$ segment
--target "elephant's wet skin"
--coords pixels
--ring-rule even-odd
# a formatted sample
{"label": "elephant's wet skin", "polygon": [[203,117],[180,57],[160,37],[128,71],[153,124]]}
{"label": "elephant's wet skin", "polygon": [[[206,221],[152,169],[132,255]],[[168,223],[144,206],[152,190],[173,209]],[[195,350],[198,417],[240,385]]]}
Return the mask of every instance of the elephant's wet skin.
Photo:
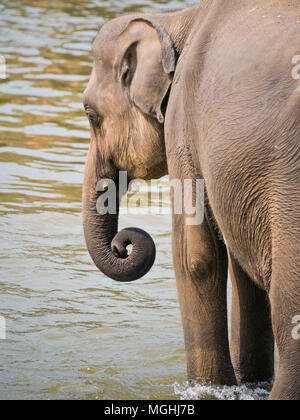
{"label": "elephant's wet skin", "polygon": [[[145,232],[132,229],[118,234],[118,214],[100,216],[95,206],[99,195],[96,186],[100,179],[117,179],[119,171],[127,171],[129,178],[153,179],[169,174],[171,180],[179,180],[204,178],[206,186],[205,222],[198,226],[187,226],[187,215],[173,214],[174,263],[184,330],[189,379],[198,380],[220,385],[270,380],[274,373],[274,335],[280,352],[280,369],[270,399],[300,399],[300,342],[292,334],[294,317],[300,314],[300,142],[299,82],[292,77],[292,60],[299,52],[299,4],[294,0],[288,2],[247,0],[204,0],[198,5],[182,11],[159,14],[132,14],[112,20],[101,29],[93,45],[94,63],[92,75],[84,96],[84,103],[91,126],[91,142],[85,173],[83,200],[83,221],[88,249],[95,263],[100,270],[115,280],[128,281],[142,277],[152,266],[155,256],[152,240]],[[233,284],[232,338],[229,346],[227,326],[227,301],[226,297],[228,262]],[[128,256],[126,250],[128,243],[133,243],[133,252]]]}

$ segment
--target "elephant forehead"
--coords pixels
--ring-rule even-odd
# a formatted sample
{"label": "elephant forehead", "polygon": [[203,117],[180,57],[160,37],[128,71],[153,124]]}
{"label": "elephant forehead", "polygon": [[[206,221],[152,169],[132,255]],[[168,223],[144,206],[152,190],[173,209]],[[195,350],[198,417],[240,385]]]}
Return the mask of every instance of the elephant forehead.
{"label": "elephant forehead", "polygon": [[93,71],[87,88],[85,92],[85,102],[98,111],[102,115],[104,115],[111,110],[115,110],[122,108],[124,104],[123,98],[117,84],[114,80],[112,72],[108,64],[104,65],[102,61],[99,61],[94,63]]}
{"label": "elephant forehead", "polygon": [[94,75],[90,81],[93,86],[98,89],[100,88],[102,92],[107,89],[111,90],[114,86],[115,83],[112,62],[111,64],[112,57],[103,56],[98,60],[94,61],[93,71]]}
{"label": "elephant forehead", "polygon": [[99,38],[97,41],[97,38],[93,44],[93,45],[92,49],[95,62],[102,62],[103,64],[108,63],[112,64],[113,62],[113,57],[115,57],[116,53],[116,42],[114,41],[103,41],[105,40]]}

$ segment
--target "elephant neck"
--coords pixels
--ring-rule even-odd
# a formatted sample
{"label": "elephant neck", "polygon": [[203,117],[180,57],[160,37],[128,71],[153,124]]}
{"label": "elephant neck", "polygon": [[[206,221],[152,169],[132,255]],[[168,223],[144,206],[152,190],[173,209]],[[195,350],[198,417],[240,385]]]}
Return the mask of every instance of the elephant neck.
{"label": "elephant neck", "polygon": [[193,7],[175,12],[170,12],[162,14],[156,15],[156,19],[166,30],[169,34],[173,42],[178,56],[180,56],[187,42],[190,35],[195,27],[199,27],[199,26],[204,18],[205,12],[207,8],[207,1],[203,0],[201,3]]}

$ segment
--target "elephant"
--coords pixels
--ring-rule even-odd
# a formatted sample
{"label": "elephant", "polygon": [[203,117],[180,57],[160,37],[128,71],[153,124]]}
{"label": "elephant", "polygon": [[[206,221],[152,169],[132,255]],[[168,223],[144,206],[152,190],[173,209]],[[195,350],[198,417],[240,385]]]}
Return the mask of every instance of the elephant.
{"label": "elephant", "polygon": [[[155,261],[155,246],[150,236],[140,229],[132,228],[118,232],[118,212],[120,203],[117,198],[115,214],[98,214],[97,201],[108,189],[107,179],[117,184],[120,171],[127,171],[129,181],[137,178],[149,180],[169,175],[170,180],[203,179],[205,184],[204,215],[201,225],[186,224],[187,213],[172,215],[173,259],[184,333],[188,380],[220,386],[273,381],[270,400],[300,400],[300,339],[295,333],[295,322],[300,316],[300,78],[296,64],[300,61],[299,1],[280,2],[273,0],[204,0],[194,6],[173,12],[128,14],[110,20],[102,26],[92,46],[94,60],[92,73],[83,97],[83,104],[90,123],[91,139],[85,170],[83,192],[83,224],[88,251],[99,270],[112,279],[123,282],[138,280],[149,271]],[[228,330],[227,284],[229,279],[228,271],[232,282],[231,338]],[[275,342],[278,348],[280,364],[275,378],[274,355]],[[171,194],[173,209],[175,198],[174,190]],[[133,246],[131,254],[126,251],[129,244]]]}

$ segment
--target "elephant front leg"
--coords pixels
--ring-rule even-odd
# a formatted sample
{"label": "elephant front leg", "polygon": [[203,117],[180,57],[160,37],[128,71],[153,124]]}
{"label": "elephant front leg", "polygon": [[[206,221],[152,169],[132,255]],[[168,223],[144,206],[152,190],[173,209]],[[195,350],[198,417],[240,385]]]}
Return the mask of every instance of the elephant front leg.
{"label": "elephant front leg", "polygon": [[214,385],[235,385],[236,381],[230,357],[228,334],[227,313],[227,279],[228,269],[226,249],[223,243],[219,239],[208,217],[205,217],[205,221],[199,226],[187,226],[184,216],[174,216],[173,223],[173,253],[179,298],[181,309],[186,351],[188,375],[189,380],[195,380]]}
{"label": "elephant front leg", "polygon": [[274,376],[274,336],[272,328],[271,311],[268,296],[266,292],[258,288],[243,270],[233,256],[229,254],[229,266],[233,292],[232,297],[231,343],[231,355],[238,384],[249,383],[268,382],[272,380]]}
{"label": "elephant front leg", "polygon": [[[299,265],[299,247],[295,246],[290,252],[287,244],[280,250],[275,249],[274,256],[273,272],[271,283],[270,297],[272,312],[273,327],[279,353],[279,369],[270,399],[273,400],[300,400],[300,320]],[[281,260],[278,257],[280,252]],[[286,250],[289,250],[289,255]]]}
{"label": "elephant front leg", "polygon": [[[278,284],[276,279],[271,287],[271,291],[270,295],[272,310],[272,315],[274,330],[279,352],[279,357],[280,361],[278,374],[270,397],[271,400],[300,400],[300,306],[300,301],[299,294],[290,292],[299,279],[295,277],[294,283],[287,283],[283,286]],[[282,271],[281,278],[287,277],[291,277],[287,267]]]}

